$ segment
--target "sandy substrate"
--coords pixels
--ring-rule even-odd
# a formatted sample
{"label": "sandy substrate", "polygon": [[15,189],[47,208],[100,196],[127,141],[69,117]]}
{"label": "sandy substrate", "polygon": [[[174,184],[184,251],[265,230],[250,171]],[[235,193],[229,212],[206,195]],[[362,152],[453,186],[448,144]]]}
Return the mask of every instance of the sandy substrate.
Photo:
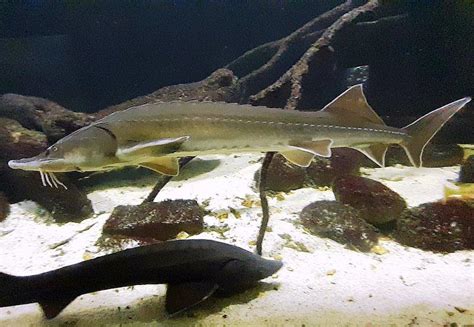
{"label": "sandy substrate", "polygon": [[[463,251],[447,255],[436,254],[402,246],[390,240],[381,241],[384,254],[354,252],[335,242],[307,234],[298,222],[298,215],[302,208],[313,201],[334,199],[332,192],[306,188],[268,199],[271,209],[270,232],[267,233],[264,245],[264,256],[281,258],[285,265],[276,275],[267,279],[257,288],[227,299],[212,299],[191,312],[171,319],[164,312],[165,285],[138,286],[98,292],[79,297],[56,318],[50,321],[45,320],[37,304],[0,308],[0,326],[45,325],[89,326],[121,324],[141,325],[156,322],[163,325],[320,325],[441,325],[453,323],[460,325],[474,323],[474,251]],[[121,204],[138,204],[152,188],[148,177],[93,191],[89,194],[97,215],[80,223],[56,224],[32,202],[23,202],[12,206],[11,214],[0,226],[0,271],[20,275],[34,274],[102,255],[106,253],[95,245],[104,223],[114,206]],[[195,199],[215,214],[204,217],[207,231],[193,238],[212,238],[253,250],[261,215],[257,194],[253,188],[253,175],[259,167],[258,156],[244,155],[224,157],[210,157],[192,162],[179,179],[170,183],[156,200],[171,199]],[[364,171],[369,177],[379,180],[401,194],[411,206],[441,198],[443,185],[457,177],[459,167],[422,169],[391,167],[383,169],[368,169]]]}

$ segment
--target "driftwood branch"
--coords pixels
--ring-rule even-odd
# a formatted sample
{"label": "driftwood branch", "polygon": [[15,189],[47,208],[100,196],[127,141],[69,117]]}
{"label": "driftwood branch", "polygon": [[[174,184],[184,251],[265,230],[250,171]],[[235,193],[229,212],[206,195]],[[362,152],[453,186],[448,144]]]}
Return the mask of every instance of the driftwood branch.
{"label": "driftwood branch", "polygon": [[268,202],[266,196],[266,190],[265,192],[268,168],[270,165],[273,157],[275,153],[273,152],[268,152],[265,156],[260,172],[259,179],[259,191],[262,210],[262,221],[260,226],[258,235],[256,243],[256,250],[257,254],[262,255],[263,240],[269,220],[269,211]]}
{"label": "driftwood branch", "polygon": [[315,18],[294,32],[282,39],[264,44],[243,54],[243,55],[227,65],[226,68],[234,72],[239,78],[238,82],[235,86],[239,95],[239,102],[242,103],[248,102],[249,97],[276,80],[279,76],[293,65],[305,52],[308,47],[320,38],[326,28],[335,22],[342,15],[350,11],[355,7],[354,1],[350,0]]}
{"label": "driftwood branch", "polygon": [[[296,64],[294,65],[274,83],[256,94],[250,97],[250,102],[254,104],[266,104],[269,98],[283,98],[287,100],[284,105],[285,109],[296,109],[302,100],[304,86],[310,82],[314,82],[316,75],[321,79],[321,75],[326,75],[327,70],[336,70],[335,46],[334,45],[336,37],[340,31],[366,16],[372,14],[378,7],[380,3],[376,0],[370,0],[366,4],[351,10],[338,18],[332,25],[328,27],[317,41],[309,47]],[[282,97],[281,93],[285,94]]]}
{"label": "driftwood branch", "polygon": [[[159,193],[164,187],[173,177],[174,176],[172,176],[163,175],[158,178],[158,180],[152,190],[148,195],[143,201],[142,204],[146,203],[153,202]],[[180,170],[195,157],[184,157],[179,160],[179,162]]]}

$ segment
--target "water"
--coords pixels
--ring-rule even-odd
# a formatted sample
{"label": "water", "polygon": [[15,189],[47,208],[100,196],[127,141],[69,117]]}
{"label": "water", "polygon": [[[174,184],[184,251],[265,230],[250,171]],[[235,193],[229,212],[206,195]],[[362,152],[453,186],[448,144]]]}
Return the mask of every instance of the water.
{"label": "water", "polygon": [[[0,325],[127,324],[145,325],[156,321],[168,325],[267,325],[468,324],[474,322],[474,249],[472,192],[473,104],[469,102],[444,125],[424,150],[422,168],[412,167],[403,149],[407,125],[435,109],[473,94],[473,6],[464,1],[423,3],[402,2],[393,4],[358,1],[351,5],[336,1],[139,1],[131,3],[30,1],[0,4],[0,92],[0,272],[23,276],[44,272],[125,249],[153,243],[169,231],[176,238],[216,239],[254,252],[263,209],[257,181],[264,155],[260,150],[279,150],[268,168],[265,181],[270,218],[263,245],[263,257],[284,261],[284,268],[255,287],[227,298],[212,297],[187,312],[170,318],[165,311],[165,286],[141,285],[98,292],[77,297],[56,319],[46,321],[37,303],[0,308]],[[385,126],[371,113],[351,99],[342,116],[339,109],[332,109],[330,118],[284,118],[278,113],[248,115],[237,105],[221,105],[222,113],[208,112],[156,117],[149,103],[193,100],[247,104],[312,112],[312,116],[340,94],[357,83],[363,83],[363,95],[372,109],[403,138],[372,139],[375,132],[384,134]],[[46,156],[67,158],[74,164],[41,173],[9,168],[8,161],[33,157],[50,147]],[[145,201],[196,200],[196,206],[157,214],[138,204]],[[113,209],[123,204],[138,212],[119,226],[127,226],[115,236],[102,230],[111,215],[124,219]],[[151,113],[138,118],[148,123],[136,125],[137,114],[115,126],[107,115],[140,105]],[[151,156],[192,151],[197,156],[168,179],[155,171],[175,173],[175,161]],[[301,153],[290,155],[275,145],[289,144],[318,154],[309,167],[301,167]],[[367,145],[393,143],[385,158],[387,167],[381,168],[367,157],[380,160],[380,154],[367,151]],[[60,139],[83,127],[89,138],[67,143]],[[312,139],[288,139],[288,128],[300,138],[315,127]],[[0,305],[11,294],[0,278]],[[332,158],[324,158],[328,139],[333,141]],[[304,223],[300,214],[311,203],[313,209]],[[89,127],[101,118],[108,124]],[[359,142],[357,132],[364,132],[364,142]],[[213,151],[223,144],[230,149]],[[102,163],[100,152],[110,161]],[[163,187],[156,196],[157,182]],[[86,143],[91,151],[81,152]],[[170,227],[178,218],[181,225]],[[336,30],[334,39],[328,28]],[[14,292],[25,292],[24,286]]]}

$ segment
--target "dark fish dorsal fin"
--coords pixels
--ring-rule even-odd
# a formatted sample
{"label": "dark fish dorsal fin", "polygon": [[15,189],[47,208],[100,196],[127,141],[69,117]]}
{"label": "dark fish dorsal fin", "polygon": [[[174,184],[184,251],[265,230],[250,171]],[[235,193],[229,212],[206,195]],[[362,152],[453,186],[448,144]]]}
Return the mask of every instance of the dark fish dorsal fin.
{"label": "dark fish dorsal fin", "polygon": [[39,303],[43,311],[45,316],[47,319],[51,319],[55,317],[67,306],[77,297],[75,296],[73,297],[69,297],[60,299],[41,301]]}
{"label": "dark fish dorsal fin", "polygon": [[146,168],[157,172],[164,175],[173,176],[177,176],[179,173],[179,163],[177,158],[171,157],[161,157],[163,158],[158,158],[148,162],[138,164],[141,166]]}
{"label": "dark fish dorsal fin", "polygon": [[348,120],[352,118],[358,117],[368,122],[382,125],[386,125],[383,121],[371,107],[368,103],[363,91],[362,83],[351,87],[337,97],[325,106],[321,111],[329,112],[337,116],[344,117]]}
{"label": "dark fish dorsal fin", "polygon": [[168,314],[173,315],[183,311],[205,300],[213,294],[219,286],[215,283],[211,282],[187,282],[189,283],[169,284],[167,285],[166,302],[165,307]]}

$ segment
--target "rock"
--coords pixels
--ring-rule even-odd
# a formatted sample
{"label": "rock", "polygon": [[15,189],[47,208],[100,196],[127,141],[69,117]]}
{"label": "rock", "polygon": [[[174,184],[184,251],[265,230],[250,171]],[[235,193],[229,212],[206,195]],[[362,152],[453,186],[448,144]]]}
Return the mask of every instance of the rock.
{"label": "rock", "polygon": [[[7,164],[9,160],[35,156],[48,147],[47,137],[41,132],[24,128],[20,123],[13,119],[0,117],[0,188],[12,203],[25,200],[33,200],[50,212],[57,222],[78,221],[88,217],[93,213],[92,205],[86,194],[81,191],[63,174],[56,175],[68,186],[68,190],[46,187],[42,185],[39,173],[10,169]],[[19,115],[26,125],[31,123],[27,116],[21,117],[21,111],[20,107],[10,107],[11,111],[5,111],[5,107],[1,107],[6,96],[13,95],[5,95],[0,98],[0,115],[8,112],[12,116]],[[38,110],[26,106],[25,112],[30,112],[29,110]],[[24,97],[19,96],[13,99],[19,100]],[[57,117],[56,122],[61,121]],[[20,110],[16,112],[14,108]],[[57,112],[59,109],[52,110]],[[43,99],[39,100],[48,101]]]}
{"label": "rock", "polygon": [[345,244],[360,251],[367,252],[378,242],[378,235],[376,228],[366,222],[362,219],[358,210],[344,204],[334,201],[317,201],[305,207],[300,214],[300,218],[303,225],[309,231],[313,234],[322,237],[329,238],[342,244]]}
{"label": "rock", "polygon": [[29,157],[36,155],[47,148],[48,145],[46,137],[43,133],[36,131],[27,129],[23,127],[15,120],[0,117],[0,161],[5,162],[12,159],[17,159]]}
{"label": "rock", "polygon": [[47,137],[50,143],[55,142],[66,135],[88,124],[95,119],[92,115],[70,111],[52,101],[42,98],[12,94],[5,94],[0,97],[0,117],[10,118],[16,120],[24,127],[29,129],[43,132]]}
{"label": "rock", "polygon": [[306,170],[309,182],[316,186],[330,186],[334,178],[338,176],[351,174],[352,175],[359,175],[360,164],[364,156],[363,154],[356,150],[348,148],[336,148],[332,150],[332,154],[331,158],[315,157],[312,163]]}
{"label": "rock", "polygon": [[406,203],[402,197],[380,182],[372,180],[368,178],[356,176],[347,175],[338,177],[333,181],[332,188],[337,201],[351,206],[359,210],[363,219],[373,224],[378,225],[384,224],[399,218],[401,213],[406,207]]}
{"label": "rock", "polygon": [[237,102],[237,99],[232,97],[232,87],[237,83],[237,78],[230,69],[221,68],[215,71],[205,79],[197,82],[185,84],[181,84],[166,86],[148,95],[138,97],[104,109],[98,112],[96,116],[98,118],[104,117],[114,112],[124,110],[131,107],[158,101],[164,102],[173,101],[194,101]]}
{"label": "rock", "polygon": [[117,206],[113,211],[103,228],[103,232],[112,235],[118,235],[136,238],[150,238],[162,241],[168,240],[176,237],[179,233],[183,231],[191,235],[200,233],[203,229],[203,217],[204,213],[195,200],[168,200],[158,203],[154,202],[146,203],[135,206]]}
{"label": "rock", "polygon": [[[283,156],[279,154],[275,154],[269,166],[267,173],[266,190],[278,192],[286,192],[303,187],[306,179],[306,175],[305,168],[297,166],[287,161]],[[257,173],[255,177],[258,183],[258,178],[259,174]]]}
{"label": "rock", "polygon": [[474,249],[474,205],[460,200],[450,200],[445,203],[440,202],[426,203],[414,208],[405,210],[400,218],[397,222],[397,229],[394,236],[400,243],[417,248],[438,252],[453,252],[459,250],[470,249]]}
{"label": "rock", "polygon": [[4,220],[7,217],[10,212],[10,205],[6,198],[4,194],[0,192],[0,222]]}
{"label": "rock", "polygon": [[464,162],[461,167],[459,178],[459,181],[463,183],[474,183],[474,155],[470,155]]}
{"label": "rock", "polygon": [[5,192],[12,203],[27,200],[31,200],[36,202],[50,212],[53,218],[58,222],[79,221],[89,217],[93,212],[92,205],[86,194],[81,191],[63,174],[55,174],[68,188],[66,191],[62,188],[53,188],[42,185],[39,173],[19,170],[13,170],[8,168],[0,169],[0,191]]}
{"label": "rock", "polygon": [[[454,166],[462,163],[464,154],[463,148],[456,144],[437,144],[429,143],[425,148],[423,154],[423,167],[441,167]],[[388,149],[386,160],[387,166],[398,164],[409,166],[411,165],[405,152],[400,146],[393,146]]]}

